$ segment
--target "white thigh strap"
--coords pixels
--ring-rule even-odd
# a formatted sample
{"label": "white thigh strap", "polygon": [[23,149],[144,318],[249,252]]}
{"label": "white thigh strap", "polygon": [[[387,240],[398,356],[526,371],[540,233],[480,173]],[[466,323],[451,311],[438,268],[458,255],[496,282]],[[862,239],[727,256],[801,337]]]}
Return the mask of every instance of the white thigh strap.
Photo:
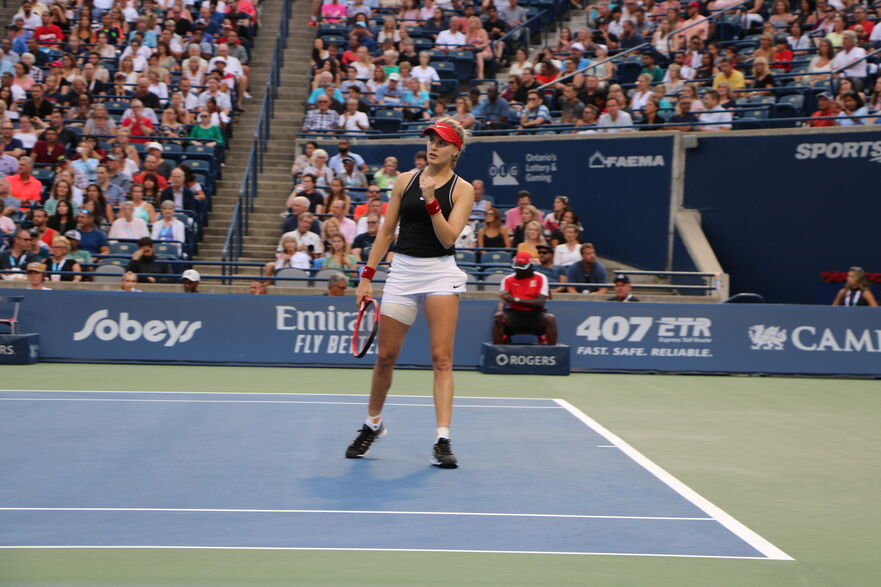
{"label": "white thigh strap", "polygon": [[417,316],[418,306],[414,305],[408,305],[391,302],[384,302],[380,304],[380,314],[394,319],[408,326],[412,326]]}

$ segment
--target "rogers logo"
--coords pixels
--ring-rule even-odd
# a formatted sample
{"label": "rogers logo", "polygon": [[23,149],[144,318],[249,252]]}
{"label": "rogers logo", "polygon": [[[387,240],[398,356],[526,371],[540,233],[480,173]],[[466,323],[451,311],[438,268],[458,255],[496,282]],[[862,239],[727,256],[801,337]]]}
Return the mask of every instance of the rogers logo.
{"label": "rogers logo", "polygon": [[143,338],[148,342],[158,343],[164,341],[163,347],[172,347],[177,344],[189,341],[202,325],[201,321],[190,322],[186,321],[175,322],[170,320],[151,320],[143,324],[130,318],[128,312],[120,312],[118,321],[108,317],[109,311],[105,309],[94,312],[88,317],[81,330],[73,335],[73,341],[81,341],[94,334],[99,340],[110,341],[119,338],[127,342],[133,342]]}
{"label": "rogers logo", "polygon": [[514,365],[545,366],[556,366],[556,356],[545,356],[509,355],[501,353],[496,356],[495,360],[497,365],[501,366]]}

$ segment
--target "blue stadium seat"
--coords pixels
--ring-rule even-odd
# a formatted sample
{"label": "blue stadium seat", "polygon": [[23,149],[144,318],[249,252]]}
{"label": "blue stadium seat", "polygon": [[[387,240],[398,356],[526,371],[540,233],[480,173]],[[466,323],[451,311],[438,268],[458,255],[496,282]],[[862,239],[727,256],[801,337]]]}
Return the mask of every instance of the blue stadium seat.
{"label": "blue stadium seat", "polygon": [[414,48],[417,53],[421,53],[423,51],[430,51],[434,47],[434,43],[431,38],[417,37],[413,37]]}
{"label": "blue stadium seat", "polygon": [[347,37],[347,26],[342,23],[323,23],[318,30],[318,36],[323,37],[327,35],[338,35],[342,37]]}
{"label": "blue stadium seat", "polygon": [[199,143],[192,143],[186,146],[185,152],[189,160],[197,159],[205,160],[210,162],[216,160],[216,151],[215,147],[209,146]]}
{"label": "blue stadium seat", "polygon": [[792,94],[781,97],[776,104],[773,110],[773,116],[776,118],[788,118],[804,116],[804,96],[800,94]]}
{"label": "blue stadium seat", "polygon": [[757,129],[766,128],[770,108],[757,109],[740,112],[735,120],[734,129],[736,130]]}
{"label": "blue stadium seat", "polygon": [[372,127],[377,130],[387,133],[392,133],[399,132],[403,124],[404,117],[402,112],[392,109],[379,109],[374,112]]}
{"label": "blue stadium seat", "polygon": [[[425,29],[417,27],[413,27],[408,29],[409,36],[413,39],[417,39],[418,38],[432,40],[434,33]],[[433,46],[433,43],[430,45]]]}
{"label": "blue stadium seat", "polygon": [[154,245],[155,254],[158,257],[175,260],[180,259],[182,255],[181,245],[179,243],[169,242],[159,242]]}
{"label": "blue stadium seat", "polygon": [[216,184],[211,180],[209,175],[202,173],[194,173],[194,177],[197,182],[202,186],[203,190],[207,196],[212,196],[215,194]]}
{"label": "blue stadium seat", "polygon": [[183,159],[185,153],[185,149],[184,145],[174,142],[163,142],[163,157],[167,157],[178,158]]}
{"label": "blue stadium seat", "polygon": [[115,255],[129,257],[138,249],[136,242],[110,242],[109,245],[111,255]]}
{"label": "blue stadium seat", "polygon": [[452,61],[454,65],[457,79],[462,83],[474,77],[475,67],[475,60],[473,52],[466,50],[457,50],[449,52],[449,57]]}
{"label": "blue stadium seat", "polygon": [[474,251],[466,250],[457,250],[455,254],[455,258],[458,263],[462,263],[473,264],[477,262],[476,255]]}
{"label": "blue stadium seat", "polygon": [[432,63],[440,78],[440,82],[434,82],[432,87],[434,91],[442,93],[449,93],[457,90],[459,83],[458,76],[455,64],[450,61],[438,61]]}
{"label": "blue stadium seat", "polygon": [[118,282],[125,271],[125,267],[123,265],[115,263],[103,263],[95,268],[95,273],[109,273],[113,275],[97,275],[93,277],[94,282],[114,283]]}
{"label": "blue stadium seat", "polygon": [[320,35],[324,42],[326,46],[332,44],[336,45],[338,47],[343,48],[347,47],[346,37],[341,35],[335,34],[329,34],[325,35]]}
{"label": "blue stadium seat", "polygon": [[32,171],[32,175],[42,183],[45,188],[52,185],[54,181],[55,173],[53,169],[49,167],[34,167]]}
{"label": "blue stadium seat", "polygon": [[485,265],[488,264],[499,264],[510,265],[512,258],[512,253],[505,251],[484,251],[481,256],[481,263]]}

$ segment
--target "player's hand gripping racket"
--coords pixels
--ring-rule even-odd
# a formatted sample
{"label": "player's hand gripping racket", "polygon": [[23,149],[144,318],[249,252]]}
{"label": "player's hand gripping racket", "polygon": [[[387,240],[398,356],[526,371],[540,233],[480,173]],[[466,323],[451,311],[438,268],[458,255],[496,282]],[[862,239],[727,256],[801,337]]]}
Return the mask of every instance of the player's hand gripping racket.
{"label": "player's hand gripping racket", "polygon": [[377,334],[379,323],[379,305],[378,300],[365,296],[362,300],[357,317],[355,321],[351,344],[352,354],[357,358],[361,358],[367,353]]}

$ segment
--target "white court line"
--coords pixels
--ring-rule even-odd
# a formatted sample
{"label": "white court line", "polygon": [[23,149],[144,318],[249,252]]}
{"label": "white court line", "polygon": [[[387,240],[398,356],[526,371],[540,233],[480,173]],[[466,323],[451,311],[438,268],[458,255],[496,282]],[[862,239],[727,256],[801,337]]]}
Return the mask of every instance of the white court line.
{"label": "white court line", "polygon": [[[321,405],[354,405],[363,406],[365,402],[320,401],[300,400],[222,400],[200,399],[167,399],[101,398],[36,398],[22,397],[18,398],[0,397],[0,401],[7,401],[22,402],[26,401],[65,402],[122,402],[145,403],[208,403],[231,404],[298,404]],[[454,404],[455,408],[525,409],[561,409],[559,405],[539,406],[491,405],[480,405]],[[398,403],[385,403],[384,406],[411,407],[427,407],[434,408],[434,404]]]}
{"label": "white court line", "polygon": [[518,513],[474,512],[403,511],[355,510],[297,509],[206,508],[137,508],[115,507],[0,507],[0,511],[94,512],[168,512],[185,513],[189,512],[202,513],[251,513],[314,514],[394,515],[433,516],[452,516],[546,518],[579,519],[604,519],[670,521],[716,521],[710,517],[677,517],[643,516],[590,515],[570,514],[540,514]]}
{"label": "white court line", "polygon": [[197,546],[181,545],[173,546],[163,545],[159,546],[153,545],[0,545],[0,550],[11,549],[155,549],[166,550],[170,549],[193,550],[232,550],[265,551],[312,551],[411,552],[480,554],[556,555],[623,556],[651,557],[656,558],[661,557],[711,559],[770,560],[765,557],[743,556],[666,554],[662,553],[581,552],[555,551],[482,550],[446,549],[368,548],[322,547],[268,547],[246,546]]}
{"label": "white court line", "polygon": [[[234,395],[257,396],[261,395],[282,396],[320,396],[343,397],[354,397],[368,399],[368,394],[357,394],[286,392],[262,392],[200,391],[187,391],[165,390],[158,391],[142,390],[70,390],[48,389],[32,389],[26,390],[18,389],[16,390],[0,390],[0,393],[16,393],[20,392],[31,393],[80,393],[84,394],[97,393],[126,394],[183,394],[206,395]],[[514,400],[521,401],[554,402],[551,398],[529,398],[494,396],[456,396],[457,399],[491,400]],[[430,399],[432,395],[398,395],[388,394],[388,398],[417,398]]]}
{"label": "white court line", "polygon": [[557,399],[555,401],[590,428],[606,438],[637,463],[675,491],[716,520],[727,529],[764,555],[767,559],[778,560],[794,560],[793,558],[750,529],[723,510],[702,496],[659,466],[626,442],[580,410],[565,400]]}

